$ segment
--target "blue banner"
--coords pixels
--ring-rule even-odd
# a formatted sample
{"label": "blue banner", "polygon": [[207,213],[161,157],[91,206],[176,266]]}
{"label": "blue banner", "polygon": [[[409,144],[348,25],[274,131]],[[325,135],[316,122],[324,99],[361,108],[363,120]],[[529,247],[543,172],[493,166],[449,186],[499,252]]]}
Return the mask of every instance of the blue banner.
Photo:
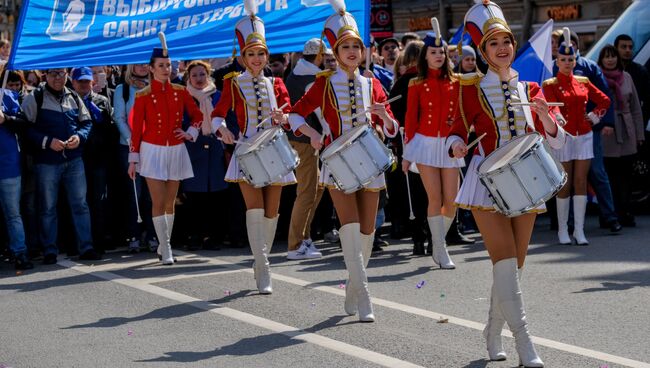
{"label": "blue banner", "polygon": [[[160,47],[157,35],[160,30],[166,34],[171,57],[175,60],[189,60],[231,56],[235,44],[234,31],[235,23],[245,15],[242,0],[24,0],[8,65],[9,69],[18,70],[101,65],[118,65],[148,62],[153,47]],[[325,20],[335,12],[327,0],[257,0],[259,5],[258,15],[265,22],[267,43],[271,53],[279,53],[301,51],[307,39],[321,36]],[[359,29],[365,40],[369,40],[370,1],[347,0],[347,9],[356,19]]]}

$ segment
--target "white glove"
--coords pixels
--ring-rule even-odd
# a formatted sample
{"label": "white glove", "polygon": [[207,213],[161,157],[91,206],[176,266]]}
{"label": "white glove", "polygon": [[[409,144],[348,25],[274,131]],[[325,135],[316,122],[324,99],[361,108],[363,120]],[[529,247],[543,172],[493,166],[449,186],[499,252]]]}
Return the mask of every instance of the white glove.
{"label": "white glove", "polygon": [[600,123],[600,118],[597,114],[592,111],[587,114],[588,119],[592,122],[592,125],[596,125],[596,124]]}

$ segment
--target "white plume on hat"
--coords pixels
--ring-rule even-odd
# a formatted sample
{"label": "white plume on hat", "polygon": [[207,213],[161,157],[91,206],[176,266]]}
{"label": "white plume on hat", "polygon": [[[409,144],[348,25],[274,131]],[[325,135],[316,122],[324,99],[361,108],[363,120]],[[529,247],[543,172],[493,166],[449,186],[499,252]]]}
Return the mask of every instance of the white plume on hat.
{"label": "white plume on hat", "polygon": [[441,34],[440,30],[439,23],[436,17],[432,17],[431,19],[432,29],[434,31],[436,38],[436,42],[435,40],[436,46],[438,46],[442,45],[441,38]]}
{"label": "white plume on hat", "polygon": [[258,10],[258,1],[256,0],[244,0],[244,9],[247,15],[251,17],[253,17],[257,14]]}
{"label": "white plume on hat", "polygon": [[168,48],[165,35],[163,32],[159,32],[158,35],[161,45],[162,49],[166,52],[168,49]]}
{"label": "white plume on hat", "polygon": [[566,47],[572,47],[572,44],[570,36],[570,31],[568,27],[563,27],[563,36]]}
{"label": "white plume on hat", "polygon": [[329,0],[329,2],[334,9],[335,11],[342,15],[345,14],[346,11],[345,2],[344,0]]}

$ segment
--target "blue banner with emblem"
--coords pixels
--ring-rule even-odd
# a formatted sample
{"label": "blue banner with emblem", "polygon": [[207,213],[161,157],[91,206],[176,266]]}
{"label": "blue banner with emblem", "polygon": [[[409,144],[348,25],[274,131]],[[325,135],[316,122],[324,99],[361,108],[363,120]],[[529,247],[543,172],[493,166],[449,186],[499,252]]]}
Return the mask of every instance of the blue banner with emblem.
{"label": "blue banner with emblem", "polygon": [[[148,62],[153,47],[159,47],[158,32],[166,33],[171,58],[175,60],[189,60],[231,56],[235,46],[234,29],[236,22],[245,16],[242,0],[24,0],[8,65],[10,69],[17,70],[102,65],[118,65]],[[327,0],[258,0],[258,15],[265,23],[267,44],[271,53],[302,51],[303,45],[308,39],[321,36],[325,20],[335,12]],[[347,9],[356,19],[361,35],[365,40],[369,40],[370,1],[347,0]]]}

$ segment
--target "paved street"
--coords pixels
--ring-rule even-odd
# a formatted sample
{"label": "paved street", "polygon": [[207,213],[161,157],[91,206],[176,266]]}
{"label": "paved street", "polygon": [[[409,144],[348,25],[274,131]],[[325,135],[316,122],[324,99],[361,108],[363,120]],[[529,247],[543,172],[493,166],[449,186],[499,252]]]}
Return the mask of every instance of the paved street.
{"label": "paved street", "polygon": [[[149,252],[131,256],[118,251],[93,264],[60,258],[58,266],[37,265],[36,269],[17,276],[11,265],[0,264],[0,366],[14,367],[285,367],[514,367],[517,361],[513,338],[504,338],[509,360],[502,362],[488,362],[481,332],[487,316],[491,269],[483,244],[449,247],[458,269],[449,272],[433,268],[430,257],[413,257],[409,243],[394,241],[385,251],[371,259],[368,274],[378,322],[367,325],[343,314],[344,264],[337,245],[318,243],[324,254],[323,259],[287,262],[284,242],[276,242],[271,259],[274,287],[273,296],[257,295],[251,267],[252,258],[248,249],[226,249],[219,251],[177,252],[179,263],[171,267],[161,266]],[[547,229],[548,219],[539,219],[522,282],[530,327],[540,354],[548,367],[650,367],[650,240],[650,216],[637,218],[638,227],[616,235],[597,228],[597,218],[589,217],[586,232],[591,243],[590,247],[557,246],[555,234]]]}

